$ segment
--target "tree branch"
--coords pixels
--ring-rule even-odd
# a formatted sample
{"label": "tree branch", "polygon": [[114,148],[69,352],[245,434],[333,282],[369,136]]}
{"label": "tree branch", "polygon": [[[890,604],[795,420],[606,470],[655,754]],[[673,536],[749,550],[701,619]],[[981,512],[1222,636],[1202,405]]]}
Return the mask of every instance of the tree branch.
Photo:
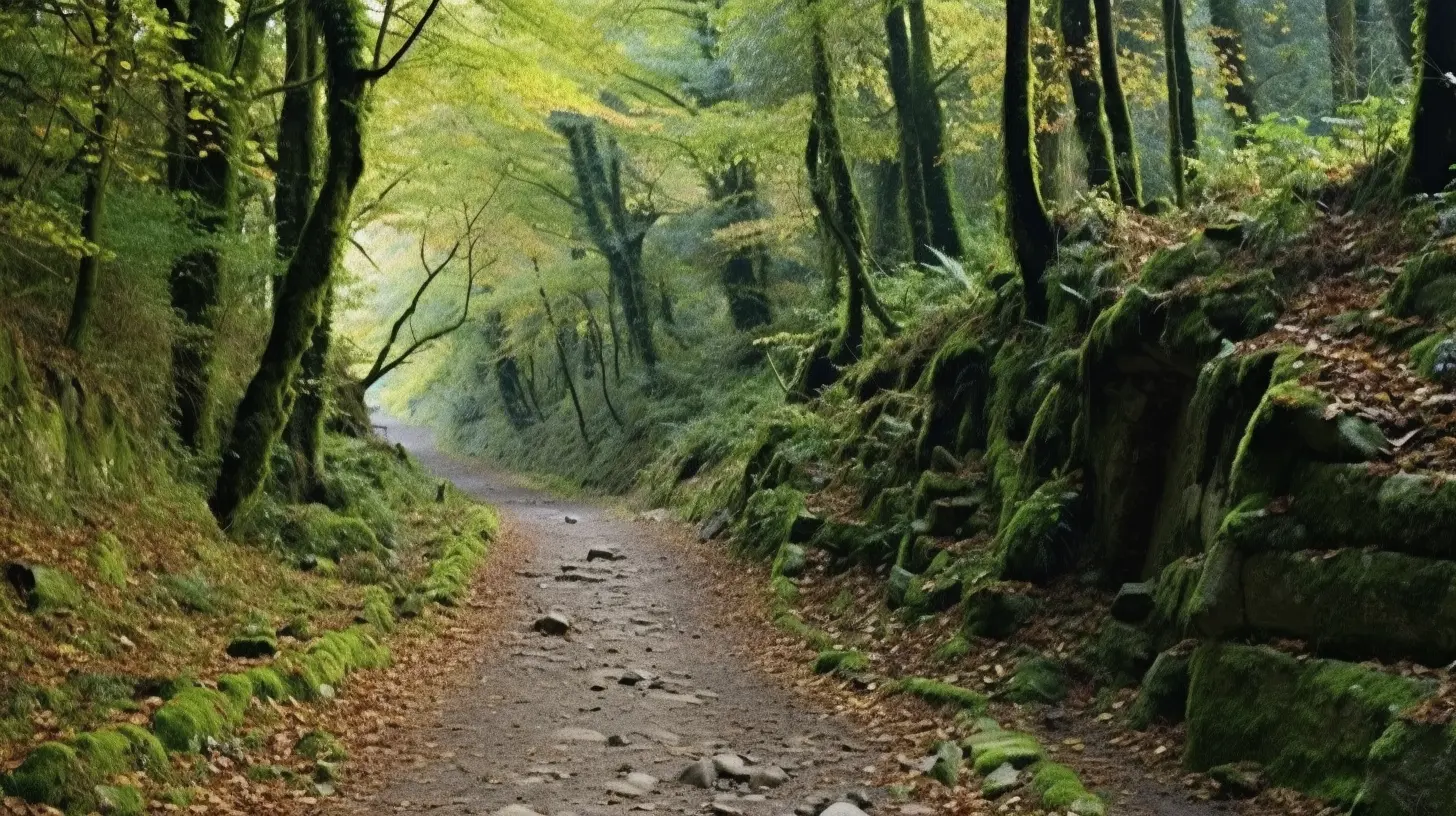
{"label": "tree branch", "polygon": [[438,7],[440,0],[431,0],[420,20],[400,47],[385,65],[377,67],[363,73],[364,80],[376,81],[386,75],[394,69],[404,55],[412,46]]}

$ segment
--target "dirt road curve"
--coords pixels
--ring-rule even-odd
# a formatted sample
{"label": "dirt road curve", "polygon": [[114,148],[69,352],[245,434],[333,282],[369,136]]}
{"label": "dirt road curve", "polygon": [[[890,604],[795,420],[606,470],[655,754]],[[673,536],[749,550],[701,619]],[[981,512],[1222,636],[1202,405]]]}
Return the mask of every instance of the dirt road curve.
{"label": "dirt road curve", "polygon": [[[867,767],[884,758],[838,719],[807,708],[808,704],[754,671],[699,603],[700,581],[669,551],[658,526],[510,485],[474,464],[439,455],[426,432],[399,426],[389,428],[389,439],[404,444],[428,467],[472,495],[499,507],[507,523],[535,545],[526,565],[516,573],[520,599],[504,648],[482,664],[480,682],[446,706],[438,727],[421,735],[441,761],[399,769],[369,806],[371,814],[390,811],[528,816],[524,808],[548,816],[636,812],[787,814],[818,799],[854,799],[868,792],[879,814],[899,813],[901,806],[883,803],[883,794],[863,787]],[[720,755],[717,785],[703,789],[677,780],[698,759]],[[566,635],[540,634],[532,626],[552,612],[571,620]],[[613,552],[617,559],[587,559],[593,549]]]}

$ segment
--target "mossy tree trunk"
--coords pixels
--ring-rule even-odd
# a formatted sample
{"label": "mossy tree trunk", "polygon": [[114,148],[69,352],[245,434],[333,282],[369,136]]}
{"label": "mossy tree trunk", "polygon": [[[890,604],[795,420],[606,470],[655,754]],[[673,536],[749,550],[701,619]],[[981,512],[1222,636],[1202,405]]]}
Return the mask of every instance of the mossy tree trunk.
{"label": "mossy tree trunk", "polygon": [[[583,411],[574,380],[571,375],[569,358],[561,331],[556,324],[548,296],[543,286],[539,286],[538,291],[543,305],[548,327],[551,332],[560,367],[573,405],[580,435],[587,448],[591,446]],[[540,277],[539,265],[536,269],[538,281]]]}
{"label": "mossy tree trunk", "polygon": [[1131,115],[1124,89],[1122,84],[1112,0],[1093,0],[1098,48],[1098,61],[1104,96],[1104,107],[1107,117],[1115,154],[1116,173],[1122,201],[1127,206],[1138,207],[1142,205],[1141,173]]}
{"label": "mossy tree trunk", "polygon": [[330,150],[319,195],[300,235],[298,247],[291,260],[279,295],[274,322],[258,368],[239,403],[231,437],[222,456],[220,473],[209,504],[220,524],[226,529],[263,484],[272,446],[277,442],[291,413],[294,381],[302,358],[312,344],[314,331],[323,317],[333,272],[345,234],[353,195],[364,168],[362,137],[365,92],[372,76],[362,61],[365,46],[358,0],[310,0],[310,7],[323,35],[327,83],[326,131]]}
{"label": "mossy tree trunk", "polygon": [[1009,235],[1017,260],[1023,284],[1027,319],[1040,322],[1046,318],[1047,298],[1044,280],[1045,272],[1055,257],[1056,239],[1054,228],[1043,201],[1037,176],[1032,89],[1031,32],[1032,0],[1006,0],[1005,72],[1002,111],[1003,173],[1007,205],[1006,217]]}
{"label": "mossy tree trunk", "polygon": [[578,206],[594,244],[607,261],[612,284],[621,307],[632,348],[647,367],[656,366],[658,355],[653,332],[649,293],[641,262],[643,245],[647,232],[656,219],[655,213],[629,209],[624,198],[621,180],[621,157],[617,143],[608,139],[605,151],[599,141],[595,121],[575,113],[558,113],[551,116],[550,125],[567,139],[578,191]]}
{"label": "mossy tree trunk", "polygon": [[1116,200],[1120,200],[1120,189],[1117,184],[1113,145],[1104,107],[1102,86],[1093,36],[1093,14],[1089,0],[1060,0],[1060,26],[1072,94],[1076,127],[1085,157],[1087,183],[1093,189],[1104,189]]}
{"label": "mossy tree trunk", "polygon": [[[1048,37],[1034,40],[1032,50],[1035,145],[1042,196],[1045,201],[1059,201],[1064,195],[1063,148],[1069,128],[1065,126],[1066,107],[1060,93],[1049,92],[1049,87],[1063,75],[1064,63],[1057,38]],[[1043,14],[1042,25],[1050,32],[1060,36],[1059,4],[1051,3],[1041,10]]]}
{"label": "mossy tree trunk", "polygon": [[1445,0],[1431,0],[1426,8],[1419,44],[1416,100],[1411,125],[1409,151],[1404,173],[1403,189],[1410,194],[1433,194],[1443,191],[1456,180],[1456,121],[1456,41],[1456,4]]}
{"label": "mossy tree trunk", "polygon": [[871,252],[880,263],[899,263],[908,258],[906,219],[903,203],[903,164],[898,160],[879,160],[872,166],[872,173],[875,183],[875,194],[872,199],[873,205],[873,215],[871,225]]}
{"label": "mossy tree trunk", "polygon": [[[318,138],[318,95],[316,83],[307,82],[318,71],[317,38],[307,7],[302,2],[291,2],[284,8],[285,58],[284,83],[290,87],[284,92],[278,130],[274,206],[276,253],[284,262],[292,258],[309,215],[316,187],[315,169]],[[320,450],[326,401],[326,370],[331,338],[331,293],[303,359],[296,385],[297,397],[284,435],[296,463],[295,479],[302,499],[315,493],[320,479]],[[283,277],[274,280],[275,297],[282,292]]]}
{"label": "mossy tree trunk", "polygon": [[[768,297],[769,252],[765,242],[754,240],[730,248],[720,273],[720,280],[735,329],[744,333],[772,322],[772,307]],[[756,164],[751,158],[724,151],[717,168],[706,173],[709,199],[717,210],[715,228],[720,229],[761,219],[768,215],[768,208],[759,195]],[[705,73],[710,79],[700,83],[688,81],[683,88],[703,109],[736,98],[731,67],[721,56],[721,32],[712,18],[712,12],[722,7],[724,0],[699,0],[689,13],[695,22],[701,56],[708,65]]]}
{"label": "mossy tree trunk", "polygon": [[859,359],[863,350],[866,309],[873,314],[888,334],[898,333],[898,327],[879,301],[868,275],[864,250],[865,240],[863,220],[838,124],[832,71],[827,47],[815,0],[805,0],[805,8],[811,18],[810,54],[811,58],[811,84],[814,106],[806,147],[806,171],[824,242],[835,247],[845,268],[845,290],[840,332],[829,355],[837,365],[845,365]]}
{"label": "mossy tree trunk", "polygon": [[503,314],[498,309],[486,313],[482,326],[482,334],[485,345],[492,355],[492,369],[507,420],[515,430],[520,431],[531,425],[535,420],[529,396],[522,378],[520,365],[510,349],[509,337]]}
{"label": "mossy tree trunk", "polygon": [[[720,280],[735,329],[743,333],[765,325],[772,321],[772,310],[767,291],[768,251],[762,243],[757,240],[731,248],[720,272]],[[727,163],[718,173],[709,177],[709,199],[717,208],[716,224],[722,228],[763,218],[766,214],[758,192],[756,168],[752,160],[741,159]]]}
{"label": "mossy tree trunk", "polygon": [[1175,60],[1174,64],[1178,77],[1178,112],[1180,123],[1179,131],[1182,141],[1184,156],[1195,159],[1199,152],[1195,100],[1195,87],[1186,24],[1187,9],[1184,0],[1176,0],[1176,12],[1172,17],[1175,46],[1174,50]]}
{"label": "mossy tree trunk", "polygon": [[905,0],[910,30],[912,95],[926,203],[931,225],[932,240],[936,248],[950,257],[959,257],[965,252],[957,224],[949,167],[944,148],[944,120],[934,75],[934,60],[924,0]]}
{"label": "mossy tree trunk", "polygon": [[114,92],[121,61],[118,29],[122,12],[119,0],[104,0],[104,21],[100,41],[93,44],[97,50],[98,76],[95,85],[91,129],[82,152],[87,162],[81,214],[81,236],[87,243],[78,266],[75,291],[65,339],[70,349],[81,350],[89,334],[99,278],[101,228],[105,217],[107,187],[112,166],[112,142],[114,135]]}
{"label": "mossy tree trunk", "polygon": [[1167,92],[1168,143],[1170,172],[1176,203],[1180,206],[1186,205],[1187,164],[1189,136],[1183,132],[1186,122],[1183,112],[1184,96],[1191,100],[1192,88],[1184,86],[1181,65],[1187,61],[1186,40],[1183,36],[1183,13],[1181,0],[1161,0],[1165,63],[1165,76]]}
{"label": "mossy tree trunk", "polygon": [[1356,101],[1358,97],[1357,18],[1355,0],[1325,0],[1325,4],[1333,101],[1336,107]]}
{"label": "mossy tree trunk", "polygon": [[1355,100],[1365,99],[1369,94],[1371,80],[1373,75],[1372,48],[1373,25],[1374,21],[1371,0],[1355,0],[1355,19],[1356,44],[1355,55],[1356,79]]}
{"label": "mossy tree trunk", "polygon": [[[1209,8],[1212,27],[1212,40],[1224,89],[1224,106],[1236,130],[1241,130],[1258,117],[1251,74],[1247,63],[1244,26],[1238,0],[1210,0]],[[1237,144],[1243,147],[1248,138],[1239,131],[1236,135]]]}
{"label": "mossy tree trunk", "polygon": [[885,26],[888,44],[887,73],[894,104],[899,136],[899,161],[903,195],[901,199],[909,231],[912,259],[920,264],[932,264],[937,261],[932,250],[934,241],[926,198],[926,182],[920,152],[911,69],[911,49],[906,10],[903,2],[890,2],[885,18]]}
{"label": "mossy tree trunk", "polygon": [[[202,85],[195,85],[180,94],[181,133],[172,141],[178,151],[172,187],[182,200],[196,244],[175,261],[170,276],[171,305],[183,320],[183,329],[174,342],[172,358],[175,423],[180,442],[189,449],[200,450],[211,427],[210,371],[213,355],[213,319],[220,291],[220,239],[233,228],[236,181],[229,158],[232,146],[230,100]],[[190,4],[185,26],[189,37],[180,43],[181,54],[194,69],[214,75],[226,75],[229,66],[226,30],[227,7],[223,0],[197,0]]]}

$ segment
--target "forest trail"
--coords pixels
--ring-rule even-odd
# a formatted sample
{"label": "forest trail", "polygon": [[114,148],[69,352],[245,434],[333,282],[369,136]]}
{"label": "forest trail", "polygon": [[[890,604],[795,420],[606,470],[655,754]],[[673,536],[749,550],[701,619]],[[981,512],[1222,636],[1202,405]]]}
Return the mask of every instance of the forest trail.
{"label": "forest trail", "polygon": [[[812,709],[784,689],[769,686],[698,601],[703,588],[650,523],[636,522],[604,508],[517,487],[478,464],[443,455],[434,449],[428,431],[391,425],[387,438],[403,445],[429,469],[501,511],[504,521],[533,545],[517,573],[516,619],[505,625],[502,646],[483,665],[478,684],[446,705],[436,727],[419,736],[432,754],[447,760],[405,769],[382,786],[373,807],[447,814],[483,814],[517,805],[548,816],[632,811],[698,812],[720,796],[720,814],[783,814],[819,795],[835,797],[866,789],[863,768],[881,760],[840,721]],[[736,784],[734,797],[675,781],[681,771],[699,757],[727,753],[745,755],[752,771],[775,766],[793,776],[784,786],[751,795],[746,784]],[[552,611],[566,614],[573,626],[565,637],[537,634],[532,624]],[[586,560],[592,549],[615,550],[620,560]],[[643,678],[630,686],[621,679],[631,671]]]}
{"label": "forest trail", "polygon": [[[390,423],[385,437],[402,445],[432,472],[500,510],[504,524],[528,542],[526,556],[514,573],[514,619],[502,625],[497,647],[478,664],[479,680],[464,684],[411,739],[425,757],[374,780],[375,793],[366,803],[350,802],[343,813],[412,812],[556,816],[660,811],[755,816],[820,813],[830,801],[857,803],[878,816],[929,816],[936,811],[919,804],[893,803],[874,780],[897,768],[904,745],[889,746],[818,700],[788,690],[784,677],[773,677],[756,666],[746,634],[714,618],[707,575],[673,543],[671,528],[609,508],[521,486],[482,463],[442,454],[424,429]],[[1194,816],[1238,811],[1234,803],[1189,802],[1186,793],[1128,767],[1117,771],[1110,812],[1132,816]],[[738,753],[752,771],[785,771],[786,782],[775,788],[754,788],[743,778],[707,790],[677,780],[698,758]],[[533,624],[554,611],[571,619],[566,636],[542,635]],[[618,560],[586,560],[593,550],[615,552]],[[984,802],[985,813],[995,812],[1007,802]],[[1089,740],[1089,756],[1103,751]]]}

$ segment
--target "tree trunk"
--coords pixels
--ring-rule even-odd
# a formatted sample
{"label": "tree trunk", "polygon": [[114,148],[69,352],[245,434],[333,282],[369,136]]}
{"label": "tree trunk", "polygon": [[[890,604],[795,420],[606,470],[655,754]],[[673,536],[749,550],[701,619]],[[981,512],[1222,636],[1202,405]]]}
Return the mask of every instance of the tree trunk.
{"label": "tree trunk", "polygon": [[1325,0],[1333,101],[1336,108],[1357,100],[1358,81],[1357,76],[1357,37],[1355,0]]}
{"label": "tree trunk", "polygon": [[925,200],[935,247],[950,257],[960,257],[964,251],[957,224],[948,163],[944,153],[944,121],[934,77],[934,64],[924,0],[905,0],[910,32],[912,96],[925,191]]}
{"label": "tree trunk", "polygon": [[1162,23],[1164,39],[1168,118],[1170,175],[1173,184],[1175,201],[1180,207],[1186,204],[1186,143],[1182,128],[1181,102],[1183,95],[1178,67],[1180,61],[1178,32],[1182,17],[1181,0],[1162,0]]}
{"label": "tree trunk", "polygon": [[1022,277],[1027,319],[1039,322],[1046,320],[1047,298],[1043,277],[1056,252],[1055,231],[1041,196],[1036,170],[1032,89],[1031,34],[1032,0],[1006,0],[1005,74],[1002,109],[1003,173],[1007,203],[1007,227]]}
{"label": "tree trunk", "polygon": [[1199,152],[1195,103],[1195,87],[1186,27],[1186,8],[1183,0],[1176,0],[1177,9],[1173,19],[1173,29],[1176,42],[1175,53],[1176,58],[1175,65],[1178,76],[1178,113],[1180,121],[1179,133],[1182,139],[1183,153],[1187,158],[1196,158]]}
{"label": "tree trunk", "polygon": [[503,315],[498,309],[486,313],[482,331],[485,344],[493,356],[493,371],[504,412],[513,429],[520,431],[533,424],[534,418],[530,398],[523,383],[519,364],[514,355],[509,352],[507,331]]}
{"label": "tree trunk", "polygon": [[1128,206],[1142,207],[1141,174],[1131,115],[1121,80],[1112,0],[1093,0],[1095,12],[1100,72],[1104,94],[1104,105],[1112,138],[1116,162],[1116,173],[1123,203]]}
{"label": "tree trunk", "polygon": [[1417,86],[1415,107],[1412,118],[1408,159],[1404,171],[1404,189],[1409,194],[1437,194],[1456,181],[1456,171],[1451,170],[1456,163],[1456,80],[1451,79],[1456,72],[1456,3],[1431,0],[1426,10],[1422,35],[1419,39],[1421,56],[1417,61]]}
{"label": "tree trunk", "polygon": [[[173,347],[174,406],[178,436],[185,448],[200,451],[211,428],[210,370],[213,356],[213,320],[219,294],[220,258],[217,239],[232,229],[236,182],[229,158],[232,145],[230,101],[200,85],[186,90],[180,99],[185,133],[176,143],[180,150],[174,189],[181,197],[196,244],[175,262],[170,277],[171,305],[181,315],[184,327]],[[187,23],[188,38],[180,46],[188,63],[205,72],[227,74],[229,68],[226,38],[226,3],[221,0],[194,0]]]}
{"label": "tree trunk", "polygon": [[593,242],[607,260],[612,283],[621,306],[631,347],[648,367],[655,366],[658,359],[653,333],[647,286],[641,267],[641,253],[647,230],[656,217],[629,212],[622,194],[619,151],[615,142],[609,140],[605,157],[599,143],[594,121],[578,114],[561,113],[551,116],[551,126],[567,138],[580,199],[580,208]]}
{"label": "tree trunk", "polygon": [[[315,82],[290,87],[283,95],[277,141],[277,161],[274,210],[277,256],[287,262],[295,251],[312,203],[315,185],[314,171],[318,124],[318,97]],[[285,7],[285,85],[304,83],[318,71],[315,35],[306,6],[300,2],[289,2]]]}
{"label": "tree trunk", "polygon": [[885,18],[889,54],[886,64],[890,89],[893,97],[899,135],[900,173],[903,184],[903,205],[909,229],[912,259],[917,263],[932,264],[937,260],[931,248],[935,245],[926,198],[926,183],[917,132],[916,110],[911,75],[910,43],[906,12],[903,3],[895,2],[890,5]]}
{"label": "tree trunk", "polygon": [[[1067,112],[1059,94],[1046,92],[1057,76],[1064,76],[1060,50],[1054,38],[1044,38],[1033,43],[1032,54],[1035,148],[1043,201],[1059,201],[1067,191],[1063,157],[1068,128],[1063,121]],[[1054,2],[1044,7],[1042,24],[1047,30],[1060,35],[1059,4]]]}
{"label": "tree trunk", "polygon": [[82,349],[89,333],[99,276],[101,229],[105,216],[106,192],[112,165],[113,111],[116,76],[120,69],[118,27],[121,14],[120,0],[105,0],[104,43],[95,43],[103,50],[99,56],[100,68],[96,85],[92,129],[83,152],[90,163],[86,171],[82,206],[81,233],[87,244],[79,264],[74,297],[65,339],[67,345],[78,352]]}
{"label": "tree trunk", "polygon": [[1245,34],[1238,0],[1210,0],[1209,8],[1212,27],[1212,42],[1218,62],[1224,89],[1224,106],[1236,130],[1236,144],[1242,148],[1247,142],[1247,137],[1241,132],[1249,123],[1257,120],[1254,92],[1244,46]]}
{"label": "tree trunk", "polygon": [[310,0],[314,18],[322,29],[328,78],[327,127],[329,154],[322,187],[288,268],[271,332],[258,369],[250,382],[237,409],[232,435],[223,456],[217,484],[209,503],[220,524],[226,529],[263,483],[272,446],[276,443],[290,414],[293,381],[322,316],[333,270],[345,235],[352,197],[364,168],[362,149],[363,103],[370,76],[362,62],[361,12],[357,0]]}
{"label": "tree trunk", "polygon": [[[587,429],[583,411],[571,373],[567,352],[553,315],[547,295],[544,287],[538,287],[547,320],[553,339],[560,367],[574,408],[580,434],[584,444],[590,448],[591,442]],[[539,280],[539,266],[537,272]]]}
{"label": "tree trunk", "polygon": [[873,163],[872,172],[875,182],[875,194],[873,198],[873,216],[871,224],[871,250],[876,260],[883,265],[901,264],[908,257],[906,224],[902,198],[903,184],[903,164],[897,160],[880,160]]}
{"label": "tree trunk", "polygon": [[[811,59],[811,86],[815,104],[806,151],[806,166],[811,190],[825,241],[838,247],[845,266],[846,292],[840,332],[831,353],[834,362],[842,366],[857,360],[862,353],[864,338],[864,310],[870,310],[890,335],[899,329],[879,302],[869,279],[865,262],[863,220],[838,125],[832,73],[821,22],[815,17],[810,39]],[[810,15],[816,14],[815,0],[804,0]]]}
{"label": "tree trunk", "polygon": [[1092,39],[1092,15],[1090,0],[1061,0],[1060,26],[1063,39],[1075,113],[1075,122],[1084,153],[1088,186],[1095,190],[1106,189],[1115,201],[1120,198],[1120,190],[1117,184],[1111,136],[1104,110],[1102,87],[1098,74],[1097,60]]}
{"label": "tree trunk", "polygon": [[[761,242],[755,241],[749,244],[732,248],[720,272],[720,280],[735,329],[741,332],[749,331],[772,322],[772,312],[766,289],[768,258],[767,250]],[[764,214],[757,190],[756,171],[752,162],[745,158],[728,163],[718,174],[709,178],[709,198],[717,207],[715,225],[718,229],[763,218]]]}
{"label": "tree trunk", "polygon": [[1404,63],[1408,70],[1413,67],[1415,55],[1415,36],[1414,31],[1417,19],[1416,0],[1385,0],[1387,9],[1398,45],[1404,58]]}
{"label": "tree trunk", "polygon": [[1373,74],[1372,49],[1373,24],[1372,5],[1371,0],[1355,0],[1355,35],[1356,39],[1355,58],[1356,80],[1356,100],[1365,99],[1370,93],[1370,85]]}
{"label": "tree trunk", "polygon": [[333,296],[331,286],[320,311],[319,320],[312,333],[307,350],[301,358],[299,371],[293,386],[296,395],[287,422],[285,437],[298,466],[296,474],[300,498],[308,500],[317,495],[321,483],[322,471],[321,451],[324,432],[324,417],[327,406],[328,387],[327,366],[332,336],[332,314]]}

